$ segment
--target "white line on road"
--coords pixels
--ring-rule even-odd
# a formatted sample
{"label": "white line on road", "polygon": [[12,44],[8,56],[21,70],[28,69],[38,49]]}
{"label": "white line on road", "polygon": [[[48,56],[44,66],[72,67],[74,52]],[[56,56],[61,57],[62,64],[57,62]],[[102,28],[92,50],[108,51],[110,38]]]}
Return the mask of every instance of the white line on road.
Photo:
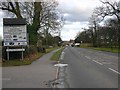
{"label": "white line on road", "polygon": [[64,58],[65,51],[64,53],[64,50],[61,54],[60,59],[63,60]]}
{"label": "white line on road", "polygon": [[11,80],[11,78],[4,78],[0,79],[0,80],[4,80],[7,81]]}
{"label": "white line on road", "polygon": [[95,60],[91,60],[101,65],[103,65],[103,64]]}
{"label": "white line on road", "polygon": [[107,68],[110,70],[118,74],[120,74],[119,72],[111,68]]}
{"label": "white line on road", "polygon": [[92,59],[88,56],[84,56],[88,59]]}

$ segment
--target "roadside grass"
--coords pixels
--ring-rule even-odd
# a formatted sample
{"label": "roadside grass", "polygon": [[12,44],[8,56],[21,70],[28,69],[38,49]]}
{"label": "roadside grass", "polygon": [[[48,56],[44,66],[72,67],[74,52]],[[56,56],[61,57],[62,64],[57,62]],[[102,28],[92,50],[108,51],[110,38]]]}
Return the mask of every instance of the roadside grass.
{"label": "roadside grass", "polygon": [[92,49],[103,51],[111,52],[116,53],[120,53],[120,49],[118,48],[104,48],[100,47],[102,48],[94,48]]}
{"label": "roadside grass", "polygon": [[11,60],[7,61],[7,60],[3,62],[2,61],[2,65],[3,67],[8,66],[16,66],[27,65],[31,64],[31,63],[39,58],[43,55],[45,54],[43,53],[36,53],[38,54],[30,55],[29,58],[24,58],[24,60],[17,60],[19,59],[15,60]]}
{"label": "roadside grass", "polygon": [[15,66],[28,65],[32,63],[32,60],[27,60],[29,61],[25,60],[21,61],[17,60],[9,60],[11,61],[7,61],[3,63],[2,64],[3,67],[8,66]]}
{"label": "roadside grass", "polygon": [[80,43],[80,48],[85,48],[92,49],[96,50],[109,52],[116,53],[120,53],[120,48],[118,47],[112,47],[114,48],[106,47],[92,47],[92,44],[86,43],[82,43],[81,45]]}
{"label": "roadside grass", "polygon": [[61,49],[54,53],[55,54],[51,57],[51,61],[59,61],[60,60],[60,56],[62,52],[64,49],[65,48],[61,48]]}
{"label": "roadside grass", "polygon": [[102,51],[111,52],[116,53],[120,53],[120,48],[118,47],[112,47],[114,48],[106,47],[92,47],[92,45],[88,43],[82,43],[84,44],[80,44],[80,48],[85,48],[97,50]]}
{"label": "roadside grass", "polygon": [[2,63],[2,67],[13,66],[18,66],[25,65],[29,65],[34,61],[38,59],[42,56],[45,55],[45,54],[50,52],[59,48],[60,47],[53,47],[55,48],[50,48],[46,50],[46,53],[40,53],[34,54],[29,56],[29,58],[24,58],[24,60],[11,60],[7,61],[7,60],[3,62]]}
{"label": "roadside grass", "polygon": [[80,44],[80,47],[83,48],[87,48],[93,46],[91,44],[87,43],[84,43]]}
{"label": "roadside grass", "polygon": [[57,49],[61,47],[56,47],[52,48],[46,49],[46,53],[48,53]]}

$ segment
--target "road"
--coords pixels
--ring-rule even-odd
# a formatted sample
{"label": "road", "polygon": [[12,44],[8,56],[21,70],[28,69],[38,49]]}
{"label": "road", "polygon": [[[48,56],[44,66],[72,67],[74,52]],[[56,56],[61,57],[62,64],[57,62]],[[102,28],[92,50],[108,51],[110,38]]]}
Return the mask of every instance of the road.
{"label": "road", "polygon": [[66,72],[67,73],[66,77],[65,77],[68,84],[69,84],[69,88],[118,88],[118,74],[120,74],[117,70],[118,70],[118,64],[117,66],[118,60],[118,55],[114,53],[100,51],[88,49],[81,48],[77,48],[68,46],[63,52],[64,52],[64,57],[62,59],[62,63],[64,63],[68,64],[68,66]]}

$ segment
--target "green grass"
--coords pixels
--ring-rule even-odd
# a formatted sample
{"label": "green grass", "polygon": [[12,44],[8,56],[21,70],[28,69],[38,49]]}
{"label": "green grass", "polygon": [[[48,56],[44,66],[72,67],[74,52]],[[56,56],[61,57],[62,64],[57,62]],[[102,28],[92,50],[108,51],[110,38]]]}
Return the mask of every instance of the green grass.
{"label": "green grass", "polygon": [[94,48],[92,49],[103,51],[111,52],[116,53],[120,53],[120,49],[116,48]]}
{"label": "green grass", "polygon": [[91,44],[87,43],[84,43],[80,44],[80,47],[83,48],[87,48],[93,46]]}
{"label": "green grass", "polygon": [[46,53],[39,53],[29,56],[31,58],[24,58],[24,60],[11,60],[7,61],[7,60],[3,62],[2,63],[2,67],[13,66],[18,66],[25,65],[29,65],[34,61],[38,59],[45,54],[50,52],[59,48],[60,47],[54,47],[56,48],[51,48],[46,50]]}
{"label": "green grass", "polygon": [[56,47],[52,48],[46,49],[47,54],[48,53],[61,47]]}
{"label": "green grass", "polygon": [[32,60],[27,60],[29,61],[25,60],[21,61],[17,60],[9,60],[11,61],[7,61],[2,64],[3,68],[5,66],[15,66],[28,65],[32,63]]}
{"label": "green grass", "polygon": [[115,47],[111,48],[107,47],[92,47],[92,45],[88,43],[82,43],[84,44],[80,44],[80,48],[85,48],[97,50],[110,52],[116,53],[120,53],[120,48],[116,47],[115,49]]}
{"label": "green grass", "polygon": [[38,59],[43,55],[45,54],[43,53],[38,53],[36,54],[29,57],[31,58],[24,58],[24,60],[11,60],[7,61],[7,60],[2,63],[3,68],[5,66],[18,66],[25,65],[29,65],[34,61]]}
{"label": "green grass", "polygon": [[54,54],[51,58],[51,61],[59,61],[60,60],[60,56],[62,52],[64,49],[65,48],[63,48],[59,50],[55,53]]}

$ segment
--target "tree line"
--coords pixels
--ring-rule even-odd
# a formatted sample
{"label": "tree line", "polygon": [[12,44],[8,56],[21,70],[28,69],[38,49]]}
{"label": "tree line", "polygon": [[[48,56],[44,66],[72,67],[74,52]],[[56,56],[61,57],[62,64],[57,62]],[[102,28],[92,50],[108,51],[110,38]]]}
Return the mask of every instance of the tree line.
{"label": "tree line", "polygon": [[[93,45],[91,46],[98,47],[116,47],[120,46],[120,42],[119,44],[120,38],[120,1],[113,2],[105,1],[100,1],[102,2],[102,6],[96,7],[93,12],[93,13],[90,18],[89,20],[89,24],[88,28],[84,28],[84,31],[80,32],[77,36],[75,40],[75,42],[79,42],[80,43],[81,41],[85,43],[89,43]],[[108,18],[108,16],[110,17],[111,15],[111,18]],[[102,21],[102,25],[101,23]]]}

